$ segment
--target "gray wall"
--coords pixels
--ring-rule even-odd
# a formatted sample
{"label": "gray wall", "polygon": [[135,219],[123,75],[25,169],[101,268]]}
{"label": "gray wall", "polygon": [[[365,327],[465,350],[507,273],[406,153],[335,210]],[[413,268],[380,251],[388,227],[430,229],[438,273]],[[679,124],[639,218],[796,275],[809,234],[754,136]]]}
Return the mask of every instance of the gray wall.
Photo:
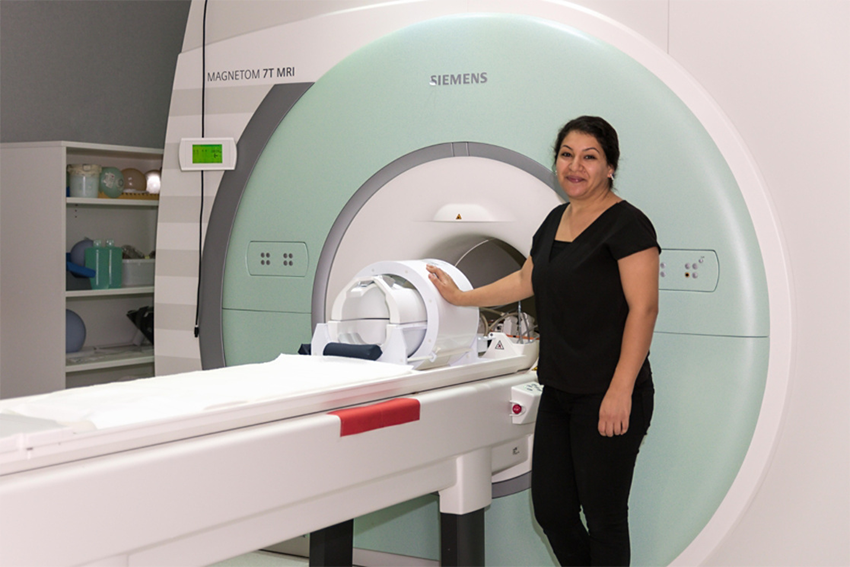
{"label": "gray wall", "polygon": [[0,0],[0,142],[60,140],[152,147],[163,147],[176,60],[181,50],[190,4],[189,0]]}

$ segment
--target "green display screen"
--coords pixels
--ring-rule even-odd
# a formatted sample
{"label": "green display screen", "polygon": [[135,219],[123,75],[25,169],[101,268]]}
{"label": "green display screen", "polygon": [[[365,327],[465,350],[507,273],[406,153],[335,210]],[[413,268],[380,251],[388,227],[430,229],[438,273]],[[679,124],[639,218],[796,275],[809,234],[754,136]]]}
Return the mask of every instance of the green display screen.
{"label": "green display screen", "polygon": [[223,162],[223,153],[222,144],[193,144],[192,149],[192,164],[219,164]]}

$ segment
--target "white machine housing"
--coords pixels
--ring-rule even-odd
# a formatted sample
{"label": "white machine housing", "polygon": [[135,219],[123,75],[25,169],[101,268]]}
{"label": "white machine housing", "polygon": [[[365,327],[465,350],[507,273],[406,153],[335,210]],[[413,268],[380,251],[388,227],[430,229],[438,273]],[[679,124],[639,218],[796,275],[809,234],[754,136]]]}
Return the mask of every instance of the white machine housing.
{"label": "white machine housing", "polygon": [[[215,134],[239,133],[240,165],[221,176],[204,246],[200,356],[205,367],[258,361],[312,339],[311,327],[329,320],[330,302],[363,265],[386,258],[477,257],[481,240],[500,240],[524,260],[535,227],[560,198],[551,170],[553,129],[568,117],[586,113],[608,117],[620,133],[625,159],[616,181],[622,196],[646,212],[658,229],[665,265],[652,359],[659,392],[651,437],[642,449],[632,503],[636,563],[701,562],[681,554],[702,532],[714,543],[738,515],[763,469],[761,448],[769,446],[776,414],[772,389],[782,384],[787,323],[783,306],[785,272],[765,191],[734,131],[698,85],[666,55],[617,24],[564,2],[488,0],[471,4],[438,1],[390,3],[299,21],[283,30],[271,25],[206,46],[205,55],[220,69],[249,68],[270,53],[302,53],[298,76],[262,89],[259,84],[206,82],[208,94],[242,93],[259,98],[217,106]],[[488,524],[501,532],[488,535],[489,552],[517,563],[546,564],[551,558],[529,529],[527,494],[518,493],[491,506]],[[435,539],[418,538],[399,554],[429,557]],[[716,255],[721,271],[702,271],[693,279],[687,264]],[[361,537],[357,544],[389,549],[405,530],[396,530],[370,542]],[[194,74],[175,81],[175,94],[197,88]],[[306,46],[331,30],[340,43]],[[328,162],[328,150],[340,142],[347,149]],[[157,350],[157,364],[181,353]],[[463,84],[466,72],[487,82]],[[442,81],[445,73],[458,73],[461,82]],[[524,184],[513,182],[522,174],[537,181]],[[685,498],[693,503],[686,512],[676,504]],[[694,546],[700,556],[715,544]],[[332,61],[314,59],[335,50]],[[516,221],[527,214],[529,231]],[[288,260],[269,266],[269,256]],[[449,368],[476,370],[476,364]],[[192,135],[180,125],[180,138]]]}

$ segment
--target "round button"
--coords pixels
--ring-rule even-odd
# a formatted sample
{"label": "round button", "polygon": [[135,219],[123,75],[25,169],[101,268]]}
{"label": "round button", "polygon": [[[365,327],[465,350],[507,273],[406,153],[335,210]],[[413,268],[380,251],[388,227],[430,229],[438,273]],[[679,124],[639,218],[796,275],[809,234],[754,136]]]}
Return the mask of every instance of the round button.
{"label": "round button", "polygon": [[523,407],[519,404],[516,403],[512,405],[512,411],[514,415],[518,415],[523,412]]}

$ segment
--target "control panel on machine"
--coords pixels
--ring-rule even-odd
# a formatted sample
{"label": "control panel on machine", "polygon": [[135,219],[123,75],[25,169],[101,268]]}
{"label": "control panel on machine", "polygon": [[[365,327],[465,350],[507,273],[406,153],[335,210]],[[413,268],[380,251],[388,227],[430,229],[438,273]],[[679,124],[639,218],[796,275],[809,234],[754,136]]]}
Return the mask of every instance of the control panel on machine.
{"label": "control panel on machine", "polygon": [[664,290],[712,292],[717,288],[719,277],[719,265],[717,253],[712,250],[686,250],[672,249],[663,251],[660,256],[659,289]]}
{"label": "control panel on machine", "polygon": [[179,161],[181,170],[186,171],[229,170],[235,169],[237,156],[237,148],[234,138],[208,138],[181,138],[179,149]]}

